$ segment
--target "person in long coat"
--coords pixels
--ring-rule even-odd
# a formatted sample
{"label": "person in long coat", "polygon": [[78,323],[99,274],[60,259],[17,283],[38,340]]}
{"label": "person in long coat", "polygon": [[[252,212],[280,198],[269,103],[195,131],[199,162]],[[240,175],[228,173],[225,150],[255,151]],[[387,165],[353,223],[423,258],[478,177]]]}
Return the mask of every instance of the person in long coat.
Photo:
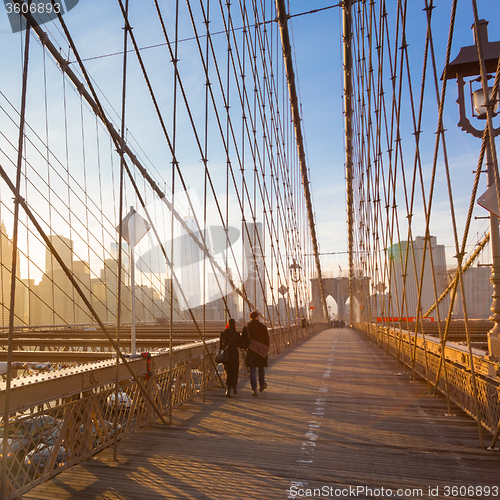
{"label": "person in long coat", "polygon": [[242,335],[242,344],[244,348],[247,348],[247,352],[245,362],[249,368],[250,374],[250,381],[252,388],[253,396],[257,396],[257,369],[259,374],[259,384],[261,392],[267,388],[267,384],[265,381],[265,369],[268,365],[268,355],[263,356],[249,348],[251,341],[255,340],[268,347],[270,343],[268,331],[267,327],[259,321],[259,311],[253,311],[250,315],[251,321],[243,328]]}
{"label": "person in long coat", "polygon": [[239,352],[238,348],[241,347],[241,335],[236,331],[235,320],[231,318],[228,322],[224,331],[221,332],[220,337],[220,349],[226,349],[228,354],[228,362],[223,364],[226,375],[226,384],[227,388],[225,393],[226,397],[231,397],[231,387],[233,390],[234,394],[237,394],[237,390],[239,367]]}

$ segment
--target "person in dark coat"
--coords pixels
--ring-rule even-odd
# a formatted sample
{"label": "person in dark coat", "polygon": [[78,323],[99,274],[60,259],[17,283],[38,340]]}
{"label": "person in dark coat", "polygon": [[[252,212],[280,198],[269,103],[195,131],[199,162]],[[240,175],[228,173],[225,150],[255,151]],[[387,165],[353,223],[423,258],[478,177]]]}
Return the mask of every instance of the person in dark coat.
{"label": "person in dark coat", "polygon": [[238,347],[241,347],[241,335],[236,331],[235,320],[231,318],[228,322],[224,331],[221,332],[220,337],[220,349],[226,349],[228,354],[228,362],[223,364],[226,375],[226,384],[227,388],[225,393],[226,397],[231,397],[231,387],[233,390],[234,394],[237,394],[237,388],[239,368],[239,354]]}
{"label": "person in dark coat", "polygon": [[251,341],[255,340],[269,347],[269,336],[267,327],[259,321],[259,311],[253,311],[250,315],[251,321],[243,328],[242,335],[242,344],[247,350],[245,362],[250,371],[250,380],[254,397],[258,395],[257,388],[257,368],[259,373],[259,384],[261,392],[267,388],[267,384],[265,381],[265,369],[268,365],[268,358],[267,354],[264,356],[249,348]]}

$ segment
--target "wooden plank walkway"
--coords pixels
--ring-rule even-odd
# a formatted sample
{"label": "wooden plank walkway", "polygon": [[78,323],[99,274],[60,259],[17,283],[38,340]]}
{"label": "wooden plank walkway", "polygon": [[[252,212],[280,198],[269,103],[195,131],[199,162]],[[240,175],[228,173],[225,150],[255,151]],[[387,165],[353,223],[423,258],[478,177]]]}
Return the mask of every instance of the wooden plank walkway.
{"label": "wooden plank walkway", "polygon": [[[127,500],[164,499],[283,499],[303,496],[329,498],[487,498],[496,496],[493,487],[500,487],[500,452],[480,450],[476,424],[459,410],[454,408],[455,416],[446,416],[447,408],[444,398],[427,397],[427,386],[422,382],[412,383],[408,373],[361,335],[350,329],[331,329],[321,333],[277,359],[267,371],[268,390],[253,399],[247,378],[240,381],[240,390],[237,396],[225,399],[222,387],[209,390],[205,404],[199,398],[174,412],[175,426],[165,426],[157,423],[123,440],[119,446],[119,463],[112,462],[112,449],[103,451],[91,460],[62,473],[23,496],[25,500],[106,499]],[[459,491],[446,497],[445,486],[490,486],[490,495]]]}

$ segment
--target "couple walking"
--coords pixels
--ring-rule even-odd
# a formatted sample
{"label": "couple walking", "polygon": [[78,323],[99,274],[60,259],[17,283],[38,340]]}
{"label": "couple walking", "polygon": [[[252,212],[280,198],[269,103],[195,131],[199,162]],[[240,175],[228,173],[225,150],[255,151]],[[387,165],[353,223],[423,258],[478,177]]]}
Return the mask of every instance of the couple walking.
{"label": "couple walking", "polygon": [[226,396],[231,398],[231,389],[233,389],[233,393],[237,395],[237,389],[239,366],[239,347],[247,349],[245,361],[245,365],[249,367],[250,375],[250,381],[254,398],[258,395],[257,388],[257,370],[258,372],[258,380],[261,393],[267,386],[265,379],[265,368],[268,364],[267,354],[269,346],[269,336],[267,327],[259,321],[259,311],[253,311],[250,315],[251,321],[244,327],[241,336],[236,330],[234,318],[229,320],[225,330],[220,335],[220,349],[226,349],[228,353],[228,361],[224,365],[224,369],[226,373]]}

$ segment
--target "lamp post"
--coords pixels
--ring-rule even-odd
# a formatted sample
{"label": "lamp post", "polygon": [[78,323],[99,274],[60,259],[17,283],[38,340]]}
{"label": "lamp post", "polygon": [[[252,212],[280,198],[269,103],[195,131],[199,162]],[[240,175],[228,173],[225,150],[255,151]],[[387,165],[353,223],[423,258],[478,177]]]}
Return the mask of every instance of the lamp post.
{"label": "lamp post", "polygon": [[[490,101],[492,94],[492,88],[488,86],[488,80],[493,77],[487,74],[495,72],[500,54],[500,41],[494,42],[489,42],[487,28],[488,22],[483,19],[478,21],[474,33],[474,45],[461,48],[459,55],[447,66],[446,79],[456,79],[458,86],[458,101],[460,116],[458,126],[467,133],[482,138],[485,130],[476,129],[467,117],[464,92],[465,82],[464,78],[475,77],[469,81],[472,116],[480,120],[488,119],[488,107],[491,111],[490,116],[496,116],[498,107],[498,96],[494,103]],[[492,265],[491,280],[493,287],[491,311],[493,315],[489,318],[494,321],[494,326],[488,333],[488,347],[490,355],[496,357],[500,357],[500,241],[499,232],[498,209],[490,211],[490,238]],[[492,152],[495,137],[500,134],[500,128],[496,128],[488,136],[488,143],[486,149],[486,163],[488,188],[494,192],[494,200],[497,201],[497,190],[495,184],[495,167]],[[477,90],[473,91],[473,87],[479,82],[482,86]],[[478,57],[481,49],[482,61]]]}
{"label": "lamp post", "polygon": [[299,315],[298,300],[297,285],[301,278],[300,273],[301,275],[301,267],[294,259],[292,264],[290,265],[291,279],[294,284],[295,296],[295,305],[296,309],[295,324],[297,324]]}

